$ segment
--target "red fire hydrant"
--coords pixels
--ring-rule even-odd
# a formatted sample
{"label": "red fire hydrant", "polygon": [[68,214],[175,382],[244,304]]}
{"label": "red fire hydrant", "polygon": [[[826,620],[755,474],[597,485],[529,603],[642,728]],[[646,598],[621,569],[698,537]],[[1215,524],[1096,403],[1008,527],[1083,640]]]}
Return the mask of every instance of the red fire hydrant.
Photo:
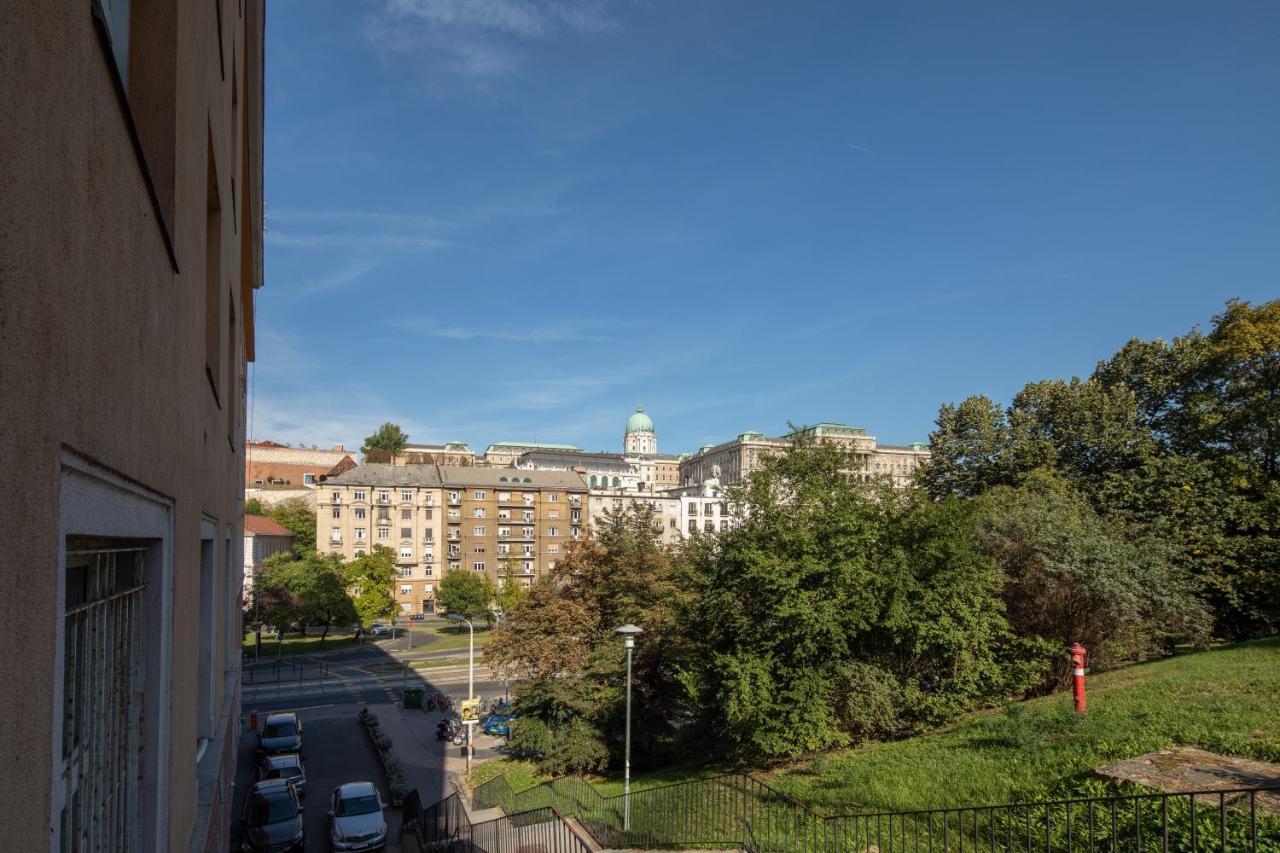
{"label": "red fire hydrant", "polygon": [[258,727],[258,715],[256,710],[251,710],[249,719],[250,727],[251,731],[256,731]]}
{"label": "red fire hydrant", "polygon": [[1068,648],[1072,658],[1073,676],[1073,689],[1075,712],[1083,717],[1086,713],[1085,667],[1087,656],[1087,649],[1077,642]]}

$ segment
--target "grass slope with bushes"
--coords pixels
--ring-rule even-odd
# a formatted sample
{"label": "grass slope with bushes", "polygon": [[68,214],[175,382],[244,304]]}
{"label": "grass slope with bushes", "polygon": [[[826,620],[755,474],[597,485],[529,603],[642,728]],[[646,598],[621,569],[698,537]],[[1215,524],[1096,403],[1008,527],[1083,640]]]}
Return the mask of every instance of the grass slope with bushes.
{"label": "grass slope with bushes", "polygon": [[1088,715],[1083,721],[1074,714],[1069,693],[1010,705],[1004,711],[973,715],[947,729],[908,739],[834,753],[774,777],[777,786],[819,811],[878,810],[897,811],[1039,799],[1103,792],[1092,770],[1103,764],[1176,745],[1194,745],[1227,754],[1280,762],[1280,639],[1269,639],[1122,668],[1088,678]]}
{"label": "grass slope with bushes", "polygon": [[[1069,693],[1016,703],[1003,710],[973,714],[950,727],[913,738],[838,751],[772,775],[771,783],[817,811],[829,814],[857,811],[901,811],[1102,794],[1105,785],[1092,774],[1095,766],[1176,745],[1195,745],[1227,754],[1280,762],[1280,639],[1268,639],[1140,664],[1088,677],[1088,717],[1076,718]],[[504,773],[517,791],[546,780],[527,762],[501,761],[479,766],[473,776],[473,785]],[[723,769],[702,766],[670,768],[634,777],[633,790],[713,775]],[[601,793],[620,793],[620,780],[600,780]]]}

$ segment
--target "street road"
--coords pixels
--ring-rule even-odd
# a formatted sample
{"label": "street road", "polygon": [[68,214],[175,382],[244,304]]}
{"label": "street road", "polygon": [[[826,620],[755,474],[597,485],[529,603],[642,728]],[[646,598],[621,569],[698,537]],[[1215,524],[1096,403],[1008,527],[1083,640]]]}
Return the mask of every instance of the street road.
{"label": "street road", "polygon": [[[389,805],[390,799],[376,753],[355,715],[362,706],[377,712],[393,742],[393,750],[406,768],[411,786],[419,788],[427,805],[447,793],[447,771],[463,767],[462,749],[433,740],[434,725],[443,715],[400,707],[402,684],[423,685],[429,693],[440,690],[458,702],[467,696],[466,652],[448,667],[405,670],[400,659],[438,659],[439,653],[393,654],[375,644],[313,656],[284,656],[278,669],[264,656],[256,667],[248,660],[243,670],[241,738],[233,802],[233,850],[239,850],[239,822],[245,794],[254,781],[256,734],[248,729],[249,713],[256,710],[260,726],[267,713],[280,710],[296,710],[303,724],[308,795],[303,800],[308,851],[328,851],[327,802],[335,785],[360,780],[375,782]],[[487,668],[476,665],[475,695],[491,699],[503,695],[504,685],[492,679]],[[479,735],[476,741],[476,760],[494,757],[501,740]],[[389,840],[398,838],[399,810],[388,807]]]}

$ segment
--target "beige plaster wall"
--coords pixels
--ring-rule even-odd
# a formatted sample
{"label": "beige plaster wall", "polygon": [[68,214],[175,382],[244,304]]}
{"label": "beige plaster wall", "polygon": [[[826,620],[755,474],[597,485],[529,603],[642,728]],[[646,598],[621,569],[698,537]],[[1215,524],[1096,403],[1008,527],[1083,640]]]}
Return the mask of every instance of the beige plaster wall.
{"label": "beige plaster wall", "polygon": [[[221,55],[213,2],[177,2],[172,236],[177,269],[166,246],[88,3],[14,0],[0,17],[0,358],[0,438],[11,451],[5,477],[21,486],[21,499],[0,500],[0,534],[6,538],[0,616],[0,830],[6,850],[48,849],[55,636],[59,458],[69,449],[174,501],[174,602],[173,635],[173,694],[169,850],[187,849],[196,814],[195,731],[197,593],[202,515],[217,520],[220,535],[231,524],[234,543],[240,541],[243,476],[243,399],[235,405],[235,422],[215,402],[204,372],[207,142],[212,136],[223,208],[222,269],[240,320],[251,318],[250,282],[241,282],[241,269],[260,270],[260,258],[242,258],[239,244],[261,226],[258,216],[237,223],[243,192],[260,193],[260,81],[256,50],[246,59],[246,23],[260,47],[260,0],[223,0]],[[232,151],[231,86],[233,62],[248,91],[239,115],[249,117],[250,157]],[[242,365],[248,340],[241,334],[235,361]],[[238,173],[234,204],[230,178]]]}

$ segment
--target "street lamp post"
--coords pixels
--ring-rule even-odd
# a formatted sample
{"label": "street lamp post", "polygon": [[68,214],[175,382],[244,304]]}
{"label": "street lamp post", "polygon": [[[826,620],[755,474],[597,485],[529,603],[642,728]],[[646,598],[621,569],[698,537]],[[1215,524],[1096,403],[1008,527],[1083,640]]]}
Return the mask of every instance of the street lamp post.
{"label": "street lamp post", "polygon": [[631,695],[632,673],[632,655],[636,637],[644,630],[630,623],[616,629],[617,633],[623,635],[627,658],[626,679],[626,719],[624,763],[624,831],[629,830],[630,822],[630,762],[631,740]]}
{"label": "street lamp post", "polygon": [[[469,629],[468,697],[469,702],[474,699],[474,627],[471,621],[458,614],[447,614],[446,618],[451,621],[465,623]],[[471,773],[473,756],[472,733],[475,720],[463,720],[467,732],[466,755],[466,772]]]}

